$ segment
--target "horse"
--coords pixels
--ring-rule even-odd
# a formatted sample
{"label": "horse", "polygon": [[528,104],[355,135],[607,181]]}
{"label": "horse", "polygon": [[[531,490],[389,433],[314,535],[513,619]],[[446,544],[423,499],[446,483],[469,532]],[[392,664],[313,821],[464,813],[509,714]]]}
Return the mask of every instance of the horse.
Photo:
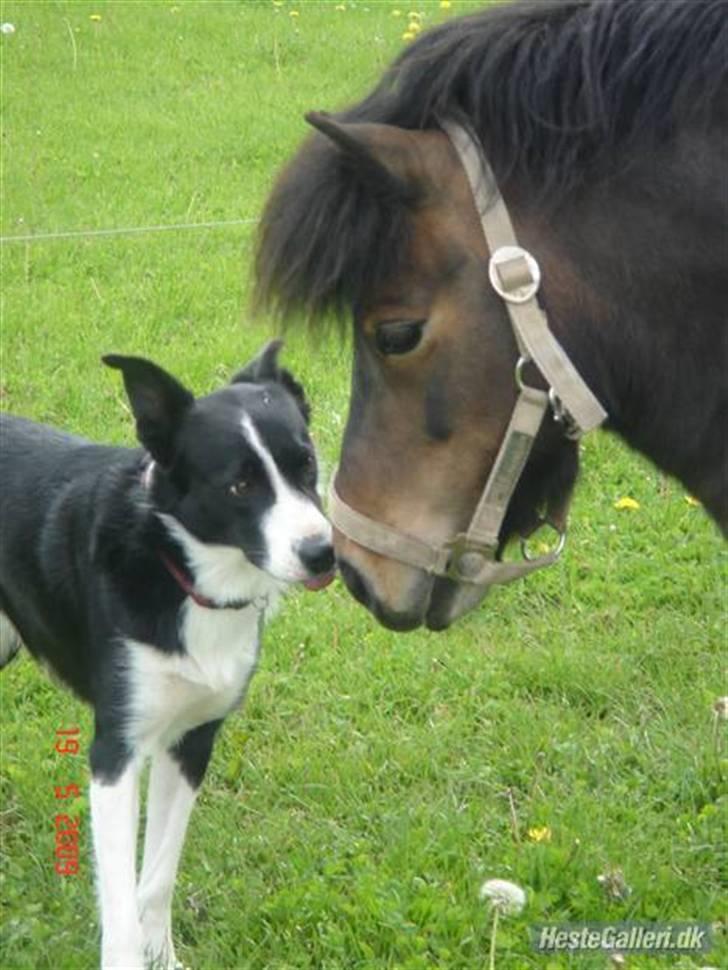
{"label": "horse", "polygon": [[[491,582],[508,581],[556,558],[560,548],[532,563],[507,563],[504,551],[509,538],[528,535],[546,521],[563,536],[579,464],[578,434],[600,424],[682,483],[728,535],[728,411],[726,310],[728,303],[728,58],[728,3],[723,0],[515,0],[434,26],[403,51],[363,100],[333,115],[315,111],[306,116],[314,131],[279,175],[261,217],[255,260],[255,307],[314,326],[353,321],[353,363],[350,404],[333,494],[336,555],[348,590],[388,628],[443,630],[480,601]],[[541,331],[540,351],[531,348],[516,318],[520,295]],[[541,402],[527,434],[513,429],[516,413],[529,395]],[[486,225],[496,207],[510,232],[493,243]],[[581,394],[596,420],[573,420]],[[543,360],[559,354],[564,375],[557,380]],[[484,506],[490,524],[487,540],[476,541]],[[506,277],[516,272],[515,289],[509,294]]]}

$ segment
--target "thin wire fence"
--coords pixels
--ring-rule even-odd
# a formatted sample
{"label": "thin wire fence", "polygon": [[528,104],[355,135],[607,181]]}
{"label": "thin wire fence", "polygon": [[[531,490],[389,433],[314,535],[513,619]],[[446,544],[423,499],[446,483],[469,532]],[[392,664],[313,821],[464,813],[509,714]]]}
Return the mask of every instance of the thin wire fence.
{"label": "thin wire fence", "polygon": [[238,219],[191,223],[182,223],[126,227],[73,230],[0,236],[0,244],[25,243],[34,243],[68,239],[76,239],[148,234],[161,232],[182,231],[225,228],[254,225],[258,223],[258,218],[244,218]]}

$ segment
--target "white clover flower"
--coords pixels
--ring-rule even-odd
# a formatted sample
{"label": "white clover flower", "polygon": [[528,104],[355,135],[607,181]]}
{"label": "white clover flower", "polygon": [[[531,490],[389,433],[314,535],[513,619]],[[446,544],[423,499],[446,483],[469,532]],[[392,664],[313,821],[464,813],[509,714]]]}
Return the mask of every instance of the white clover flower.
{"label": "white clover flower", "polygon": [[0,25],[0,32],[3,34],[14,34],[16,29],[13,23],[5,22]]}
{"label": "white clover flower", "polygon": [[500,879],[491,879],[484,882],[480,890],[480,899],[489,901],[493,908],[504,915],[517,915],[524,909],[526,902],[526,893],[521,887],[509,881]]}

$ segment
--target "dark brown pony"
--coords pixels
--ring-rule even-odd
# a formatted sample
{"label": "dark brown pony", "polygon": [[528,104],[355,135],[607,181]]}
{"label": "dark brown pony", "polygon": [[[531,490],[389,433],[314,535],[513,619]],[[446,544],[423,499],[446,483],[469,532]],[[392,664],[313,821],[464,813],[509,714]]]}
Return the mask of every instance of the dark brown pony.
{"label": "dark brown pony", "polygon": [[[364,101],[334,116],[308,116],[319,132],[308,139],[280,177],[263,216],[256,264],[258,305],[315,322],[336,316],[353,319],[354,355],[350,409],[338,477],[338,493],[353,508],[402,531],[440,544],[466,526],[494,460],[514,403],[516,346],[503,304],[490,286],[486,270],[489,255],[463,169],[437,119],[453,117],[466,123],[483,147],[522,244],[537,257],[543,274],[539,296],[553,331],[609,416],[607,426],[697,496],[724,531],[728,531],[726,310],[728,299],[728,4],[723,0],[539,0],[498,5],[432,29],[404,52]],[[337,549],[343,575],[352,593],[392,629],[448,626],[455,584],[367,550],[339,534]],[[544,511],[563,522],[578,468],[577,447],[547,415],[510,505],[499,540],[528,531]],[[540,377],[531,364],[528,379],[538,385]]]}

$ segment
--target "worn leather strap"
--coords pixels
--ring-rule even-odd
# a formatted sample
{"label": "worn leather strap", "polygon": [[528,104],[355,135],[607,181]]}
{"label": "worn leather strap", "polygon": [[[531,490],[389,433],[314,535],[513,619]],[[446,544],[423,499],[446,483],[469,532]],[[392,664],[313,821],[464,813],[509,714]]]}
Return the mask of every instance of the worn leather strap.
{"label": "worn leather strap", "polygon": [[[512,302],[507,295],[527,287],[532,278],[525,253],[518,245],[511,219],[502,196],[498,191],[492,171],[478,143],[463,126],[449,119],[439,122],[456,150],[466,173],[491,257],[491,280],[495,271],[500,281],[507,310],[522,354],[526,353],[534,361],[568,413],[580,435],[595,429],[607,419],[606,411],[588,387],[549,328],[547,319],[536,299],[537,285],[533,288],[532,296],[525,302]],[[506,250],[501,262],[498,250]],[[508,250],[519,250],[508,257]]]}
{"label": "worn leather strap", "polygon": [[[494,583],[507,583],[556,561],[559,552],[553,551],[534,559],[517,562],[499,562],[494,559],[495,549],[489,546],[477,550],[467,534],[457,537],[449,543],[439,546],[400,531],[373,519],[354,509],[341,499],[332,480],[328,496],[328,512],[330,520],[340,532],[366,548],[386,558],[400,561],[433,575],[451,578],[471,584],[488,586]],[[468,545],[459,558],[460,572],[453,576],[452,567],[453,553],[461,541],[467,541]]]}

